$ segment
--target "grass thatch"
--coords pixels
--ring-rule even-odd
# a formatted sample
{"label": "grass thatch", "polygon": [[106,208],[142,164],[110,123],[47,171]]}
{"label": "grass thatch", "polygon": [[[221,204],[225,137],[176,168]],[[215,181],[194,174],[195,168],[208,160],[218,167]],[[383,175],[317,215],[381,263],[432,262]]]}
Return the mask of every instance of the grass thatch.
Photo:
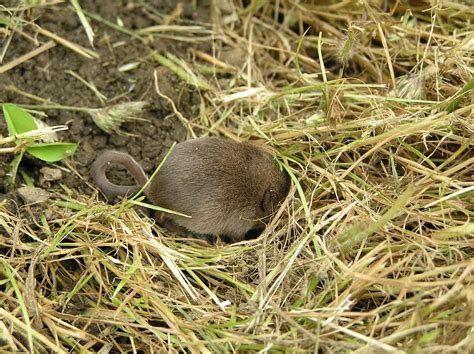
{"label": "grass thatch", "polygon": [[[179,117],[192,135],[215,134],[261,141],[274,149],[289,168],[293,181],[291,193],[260,239],[231,246],[209,247],[196,241],[179,239],[153,226],[126,203],[112,206],[97,202],[97,196],[54,195],[46,207],[22,206],[16,211],[0,206],[0,343],[2,351],[67,352],[158,352],[163,350],[194,352],[318,352],[361,352],[466,353],[474,351],[474,257],[473,100],[472,91],[473,9],[460,2],[420,2],[408,9],[403,2],[344,1],[311,6],[310,1],[252,1],[246,8],[239,2],[215,1],[212,27],[183,21],[169,13],[157,27],[130,31],[84,11],[90,22],[101,21],[139,41],[156,36],[182,41],[214,40],[213,53],[194,52],[195,62],[169,53],[150,53],[150,59],[173,70],[181,80],[202,90],[201,117]],[[42,40],[72,45],[45,32]],[[76,46],[77,54],[95,56],[92,50]],[[143,1],[136,4],[152,11]]]}

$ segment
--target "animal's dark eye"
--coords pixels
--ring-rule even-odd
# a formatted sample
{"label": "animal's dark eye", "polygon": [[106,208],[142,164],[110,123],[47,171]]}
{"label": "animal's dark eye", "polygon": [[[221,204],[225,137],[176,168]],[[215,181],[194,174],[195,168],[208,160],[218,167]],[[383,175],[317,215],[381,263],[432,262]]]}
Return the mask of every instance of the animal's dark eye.
{"label": "animal's dark eye", "polygon": [[248,231],[247,232],[244,237],[245,237],[245,240],[250,240],[255,239],[260,236],[264,229],[263,227],[261,228],[253,228]]}
{"label": "animal's dark eye", "polygon": [[264,212],[271,212],[272,202],[272,189],[268,188],[269,189],[266,189],[261,200],[260,207],[261,211]]}

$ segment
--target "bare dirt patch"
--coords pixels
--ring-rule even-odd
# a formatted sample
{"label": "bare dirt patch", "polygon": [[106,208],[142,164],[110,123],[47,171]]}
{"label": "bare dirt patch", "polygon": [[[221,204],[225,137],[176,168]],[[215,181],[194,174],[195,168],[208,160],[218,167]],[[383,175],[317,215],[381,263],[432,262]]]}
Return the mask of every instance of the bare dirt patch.
{"label": "bare dirt patch", "polygon": [[[42,54],[0,75],[0,102],[14,102],[20,104],[43,104],[50,107],[56,103],[67,106],[95,108],[127,101],[147,101],[149,105],[142,116],[148,120],[122,124],[122,130],[133,135],[108,135],[97,127],[87,113],[60,109],[46,109],[47,116],[44,120],[49,126],[66,124],[70,130],[61,133],[61,140],[79,143],[76,154],[68,161],[78,173],[65,173],[63,180],[58,180],[81,193],[90,194],[92,190],[85,182],[89,180],[89,166],[99,152],[105,149],[116,149],[128,152],[142,164],[146,172],[151,173],[164,153],[175,141],[179,142],[186,138],[186,131],[176,117],[167,101],[157,96],[153,87],[153,74],[156,69],[159,75],[161,92],[171,98],[180,112],[187,117],[198,116],[199,100],[192,88],[183,84],[175,75],[159,65],[149,57],[150,51],[156,49],[167,51],[186,58],[189,48],[201,46],[201,50],[209,49],[207,44],[179,43],[165,39],[144,43],[97,21],[91,21],[95,34],[95,49],[100,58],[93,60],[87,59],[66,47],[58,45]],[[77,16],[67,5],[36,9],[28,13],[27,18],[38,18],[36,23],[59,36],[84,47],[89,47],[87,38]],[[155,19],[141,7],[110,0],[98,2],[92,1],[80,1],[83,9],[113,23],[120,19],[126,28],[133,29],[151,26],[156,23]],[[16,34],[3,61],[8,62],[34,49],[32,41],[24,41]],[[194,12],[187,4],[184,8],[184,18],[206,22],[209,16],[205,6],[199,6],[200,12]],[[21,168],[38,182],[38,171],[43,164],[27,157]],[[158,13],[165,14],[173,10],[175,5],[168,1],[154,1],[147,4]],[[71,71],[93,84],[107,99],[101,102],[92,90],[71,75]],[[9,158],[0,154],[0,177],[4,176]],[[117,172],[112,178],[119,183],[126,183],[130,179],[126,174]],[[135,62],[138,68],[128,71],[120,71],[121,66]],[[43,103],[19,93],[18,90],[42,98]],[[0,123],[0,133],[5,136],[6,131],[3,119]],[[56,185],[37,185],[50,189]],[[4,186],[0,186],[5,194]]]}

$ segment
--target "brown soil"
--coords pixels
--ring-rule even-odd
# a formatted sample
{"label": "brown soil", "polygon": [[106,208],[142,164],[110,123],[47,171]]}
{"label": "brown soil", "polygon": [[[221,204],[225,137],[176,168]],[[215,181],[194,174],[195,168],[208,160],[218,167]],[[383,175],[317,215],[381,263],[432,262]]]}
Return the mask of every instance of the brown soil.
{"label": "brown soil", "polygon": [[[149,105],[143,115],[144,121],[122,124],[122,130],[137,136],[109,135],[98,128],[87,113],[48,109],[45,121],[48,125],[66,124],[70,130],[60,133],[60,140],[79,144],[75,155],[67,160],[72,168],[69,173],[63,173],[63,179],[53,182],[43,182],[39,177],[39,169],[46,164],[26,156],[20,168],[33,178],[35,185],[50,190],[58,189],[61,183],[81,193],[91,194],[89,167],[99,152],[105,149],[116,149],[128,152],[142,164],[146,172],[151,173],[168,147],[174,142],[186,139],[186,131],[173,112],[170,104],[156,94],[153,82],[153,72],[158,69],[161,92],[172,99],[180,112],[186,117],[191,118],[198,116],[199,97],[190,87],[185,85],[174,74],[147,57],[150,50],[168,51],[186,59],[189,48],[199,46],[202,51],[209,52],[209,45],[172,42],[163,39],[146,44],[99,22],[91,20],[95,35],[95,51],[100,55],[99,59],[90,60],[59,44],[40,55],[0,75],[0,103],[9,102],[21,104],[38,104],[38,102],[8,89],[9,84],[21,90],[61,105],[93,108],[104,106],[93,92],[77,79],[67,73],[73,71],[96,86],[108,99],[107,105],[123,102],[145,100]],[[86,48],[90,47],[85,32],[76,15],[69,6],[61,5],[61,7],[37,9],[27,14],[28,19],[36,18],[35,22],[45,29]],[[98,1],[85,0],[80,2],[83,9],[113,23],[121,18],[126,28],[133,29],[156,25],[156,21],[146,12],[130,3],[112,0]],[[33,42],[15,34],[3,62],[7,63],[18,57],[35,49]],[[199,12],[193,12],[191,7],[186,5],[184,11],[184,19],[209,22],[207,4],[198,4]],[[147,2],[152,8],[162,14],[168,14],[174,10],[174,2],[156,0]],[[2,154],[0,158],[0,178],[4,178],[8,163],[13,156]],[[131,178],[121,171],[115,171],[117,176],[110,176],[118,183],[129,183]],[[117,68],[131,62],[140,62],[139,68],[121,73]],[[4,120],[0,119],[0,135],[7,136]],[[8,192],[4,183],[0,187],[0,194]],[[23,180],[17,177],[17,187]]]}

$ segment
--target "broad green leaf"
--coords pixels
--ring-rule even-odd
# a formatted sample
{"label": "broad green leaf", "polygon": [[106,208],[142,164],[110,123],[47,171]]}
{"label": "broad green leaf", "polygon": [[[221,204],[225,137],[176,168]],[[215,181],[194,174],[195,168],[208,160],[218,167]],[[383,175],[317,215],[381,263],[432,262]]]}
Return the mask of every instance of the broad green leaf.
{"label": "broad green leaf", "polygon": [[28,147],[27,147],[26,151],[30,154],[39,159],[48,162],[56,162],[61,160],[73,154],[77,148],[77,144],[69,143],[42,143],[38,144],[34,144]]}
{"label": "broad green leaf", "polygon": [[35,122],[33,117],[27,112],[21,108],[14,104],[7,103],[2,105],[4,115],[7,125],[10,136],[17,134],[23,133],[37,129],[37,126]]}

